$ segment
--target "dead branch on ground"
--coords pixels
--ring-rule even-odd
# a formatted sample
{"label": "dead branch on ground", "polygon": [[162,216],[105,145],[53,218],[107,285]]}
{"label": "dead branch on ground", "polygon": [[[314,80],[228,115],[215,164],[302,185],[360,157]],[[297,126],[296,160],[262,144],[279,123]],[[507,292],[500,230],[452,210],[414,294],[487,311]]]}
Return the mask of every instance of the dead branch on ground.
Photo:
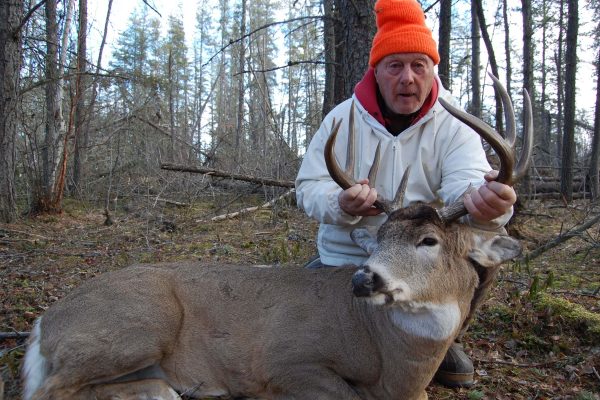
{"label": "dead branch on ground", "polygon": [[600,221],[600,214],[599,214],[589,220],[577,225],[541,246],[530,252],[526,254],[519,259],[520,261],[529,260],[536,258],[545,252],[574,237],[580,236],[584,232]]}
{"label": "dead branch on ground", "polygon": [[[292,194],[295,193],[295,189],[291,189],[280,196],[276,198],[271,200],[263,205],[246,208],[236,212],[224,214],[210,218],[214,222],[237,217],[241,215],[256,211],[262,209],[266,209],[272,207],[275,203]],[[195,222],[201,222],[200,220]]]}
{"label": "dead branch on ground", "polygon": [[226,171],[203,167],[196,167],[176,164],[168,163],[161,163],[161,169],[174,171],[196,173],[204,174],[218,177],[231,178],[231,179],[257,183],[268,186],[273,186],[289,188],[294,188],[294,181],[285,181],[268,178],[256,177],[248,175],[237,174]]}

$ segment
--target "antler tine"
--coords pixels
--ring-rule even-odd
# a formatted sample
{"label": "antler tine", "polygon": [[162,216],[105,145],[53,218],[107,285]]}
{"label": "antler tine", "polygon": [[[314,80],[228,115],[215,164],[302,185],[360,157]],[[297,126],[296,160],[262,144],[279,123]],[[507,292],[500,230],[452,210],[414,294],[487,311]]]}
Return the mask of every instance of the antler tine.
{"label": "antler tine", "polygon": [[403,173],[401,181],[396,193],[395,197],[392,203],[391,207],[393,211],[401,209],[403,205],[406,190],[411,169],[411,166],[408,166]]}
{"label": "antler tine", "polygon": [[[531,107],[528,95],[525,94],[524,106],[525,110],[525,123],[523,137],[523,149],[515,170],[514,139],[509,138],[505,140],[492,128],[481,120],[454,107],[447,102],[440,98],[440,102],[449,113],[469,126],[484,139],[487,141],[496,152],[500,160],[500,169],[496,181],[512,186],[525,174],[530,160],[532,141],[532,123]],[[462,198],[439,210],[438,214],[444,222],[451,222],[467,214]],[[499,81],[494,78],[494,84],[496,88],[501,94],[503,104],[506,110],[507,120],[509,120],[508,112],[514,116],[514,110],[506,91]],[[507,130],[514,130],[514,127]],[[515,136],[513,131],[512,135]]]}
{"label": "antler tine", "polygon": [[374,158],[373,163],[369,171],[368,177],[369,183],[371,186],[375,186],[376,179],[379,167],[380,157],[381,142],[379,141],[376,149]]}
{"label": "antler tine", "polygon": [[[354,161],[355,156],[354,149],[354,121],[353,112],[354,104],[353,102],[349,122],[349,130],[348,147],[353,147],[347,149],[346,171],[342,171],[337,161],[334,151],[335,142],[342,120],[337,122],[333,121],[333,127],[330,135],[325,145],[324,156],[328,172],[334,181],[344,190],[349,188],[357,183],[353,177]],[[379,156],[381,143],[378,143],[373,162],[368,175],[370,185],[374,186],[379,164]],[[389,215],[393,210],[392,203],[383,199],[378,195],[374,205]]]}
{"label": "antler tine", "polygon": [[354,121],[354,101],[353,99],[351,106],[349,118],[349,128],[348,141],[347,148],[345,173],[350,176],[353,176],[354,172],[355,158],[355,145],[356,137]]}
{"label": "antler tine", "polygon": [[[439,101],[449,113],[469,126],[484,139],[488,142],[498,155],[501,164],[499,174],[496,180],[504,184],[512,185],[513,168],[515,163],[513,148],[491,127],[481,120],[463,111],[456,108],[440,97]],[[511,106],[510,104],[504,107]]]}
{"label": "antler tine", "polygon": [[513,147],[516,140],[516,126],[514,110],[510,97],[507,91],[496,77],[491,73],[487,73],[493,81],[495,90],[500,94],[504,110],[504,114],[506,121],[506,126],[505,139],[508,143],[509,146]]}
{"label": "antler tine", "polygon": [[356,181],[344,171],[342,171],[337,162],[334,152],[335,141],[342,121],[342,118],[336,123],[334,118],[332,131],[325,145],[324,156],[328,172],[334,181],[343,189],[347,189],[356,184]]}

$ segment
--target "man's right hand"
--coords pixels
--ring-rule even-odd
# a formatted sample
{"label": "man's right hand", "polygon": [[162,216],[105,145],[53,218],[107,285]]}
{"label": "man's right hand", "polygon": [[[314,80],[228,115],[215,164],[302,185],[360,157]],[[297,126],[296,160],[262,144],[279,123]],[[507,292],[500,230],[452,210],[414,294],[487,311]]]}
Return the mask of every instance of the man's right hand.
{"label": "man's right hand", "polygon": [[368,179],[363,179],[358,181],[355,185],[341,192],[338,199],[340,207],[346,213],[353,216],[374,216],[379,214],[383,211],[373,206],[373,205],[377,198],[377,193],[376,189],[372,188],[368,185]]}

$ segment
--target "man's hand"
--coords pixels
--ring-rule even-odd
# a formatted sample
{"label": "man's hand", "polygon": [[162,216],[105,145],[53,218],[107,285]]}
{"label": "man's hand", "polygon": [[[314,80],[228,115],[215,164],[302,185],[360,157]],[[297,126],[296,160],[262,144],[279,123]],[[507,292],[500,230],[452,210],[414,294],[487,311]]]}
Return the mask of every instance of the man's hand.
{"label": "man's hand", "polygon": [[516,201],[517,197],[513,188],[507,185],[495,181],[498,175],[498,171],[492,170],[485,177],[486,183],[477,190],[465,196],[464,200],[464,204],[468,212],[475,220],[484,221],[489,221],[505,214]]}
{"label": "man's hand", "polygon": [[368,183],[368,179],[363,179],[358,181],[355,185],[341,192],[338,198],[340,208],[349,215],[358,216],[372,216],[380,214],[381,210],[373,206],[374,203],[377,198],[377,194],[376,189],[369,187]]}

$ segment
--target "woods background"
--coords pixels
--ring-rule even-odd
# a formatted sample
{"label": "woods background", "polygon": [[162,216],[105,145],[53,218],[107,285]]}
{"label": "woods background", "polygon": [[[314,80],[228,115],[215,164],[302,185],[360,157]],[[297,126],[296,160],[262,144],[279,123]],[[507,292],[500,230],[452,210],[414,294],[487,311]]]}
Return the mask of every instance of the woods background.
{"label": "woods background", "polygon": [[[10,222],[20,213],[60,212],[64,195],[90,200],[111,209],[118,206],[117,199],[134,194],[170,194],[184,201],[203,192],[202,178],[161,171],[161,164],[207,167],[256,177],[293,180],[303,153],[324,114],[350,94],[365,70],[374,31],[373,1],[332,0],[280,2],[273,0],[198,0],[194,32],[184,32],[182,11],[163,16],[155,5],[140,1],[107,59],[106,36],[112,14],[112,0],[106,2],[101,26],[89,25],[87,0],[40,1],[4,0],[0,8],[0,220]],[[520,111],[523,88],[532,95],[535,121],[535,154],[529,179],[521,193],[529,197],[551,192],[569,201],[575,196],[598,197],[598,155],[600,128],[600,92],[596,85],[600,62],[600,5],[594,1],[506,0],[445,0],[423,3],[430,26],[438,38],[441,60],[438,71],[442,80],[469,112],[482,118],[502,132],[504,124],[500,100],[493,93],[486,70],[500,77]]]}
{"label": "woods background", "polygon": [[[138,0],[122,32],[110,32],[113,20],[123,17],[112,0],[90,4],[97,14],[88,16],[88,0],[0,0],[0,391],[0,399],[20,399],[20,368],[25,338],[35,318],[85,279],[138,262],[197,260],[204,262],[283,265],[301,264],[314,254],[317,224],[293,206],[293,181],[308,143],[327,111],[349,96],[365,71],[375,27],[372,0],[197,0],[194,8],[195,28],[184,24],[190,4],[166,14],[163,3]],[[598,160],[600,142],[600,3],[596,0],[433,0],[422,2],[430,26],[440,45],[439,76],[467,110],[503,132],[506,122],[486,72],[499,76],[513,98],[520,133],[523,88],[528,90],[533,100],[535,139],[533,160],[527,179],[517,188],[520,202],[508,229],[524,245],[524,257],[503,267],[494,290],[463,340],[476,366],[476,385],[470,389],[449,390],[433,383],[428,389],[429,399],[555,399],[600,400],[600,254]]]}

